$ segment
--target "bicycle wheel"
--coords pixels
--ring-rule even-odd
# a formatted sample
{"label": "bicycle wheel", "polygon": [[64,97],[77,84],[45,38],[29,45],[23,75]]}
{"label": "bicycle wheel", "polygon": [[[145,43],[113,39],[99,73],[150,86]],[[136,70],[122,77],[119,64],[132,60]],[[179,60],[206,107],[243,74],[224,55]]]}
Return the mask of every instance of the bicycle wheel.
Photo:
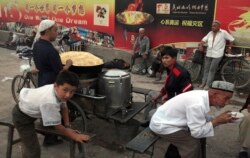
{"label": "bicycle wheel", "polygon": [[[87,128],[87,120],[85,114],[83,110],[77,103],[72,100],[69,100],[67,103],[69,111],[69,117],[72,128],[73,129],[80,131],[81,133],[86,132]],[[84,144],[86,143],[77,143],[78,148],[79,152],[83,158],[84,156],[85,158],[85,148]],[[75,151],[72,152],[74,153],[70,153],[71,156],[75,155]],[[73,147],[74,149],[76,148],[74,147]]]}
{"label": "bicycle wheel", "polygon": [[27,84],[25,82],[25,78],[21,75],[16,75],[12,81],[11,88],[12,95],[16,103],[20,102],[19,101],[19,94],[21,90],[23,87],[27,87]]}
{"label": "bicycle wheel", "polygon": [[28,76],[26,82],[27,82],[27,86],[30,88],[37,88],[38,87],[37,84],[37,80],[36,76],[32,75],[32,73],[31,72],[27,72],[30,73],[26,75]]}
{"label": "bicycle wheel", "polygon": [[250,82],[250,66],[248,62],[243,59],[230,59],[224,63],[221,70],[221,76],[223,80],[229,82],[234,83],[236,88],[243,88],[249,84]]}
{"label": "bicycle wheel", "polygon": [[186,60],[185,61],[183,65],[190,74],[192,82],[196,81],[199,77],[201,70],[202,67],[201,64],[191,62],[193,61],[188,59]]}

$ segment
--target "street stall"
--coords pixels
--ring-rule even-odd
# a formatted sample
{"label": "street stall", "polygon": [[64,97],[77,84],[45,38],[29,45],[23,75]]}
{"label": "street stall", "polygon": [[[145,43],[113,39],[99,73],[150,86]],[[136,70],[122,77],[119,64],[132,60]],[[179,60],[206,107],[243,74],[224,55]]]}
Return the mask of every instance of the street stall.
{"label": "street stall", "polygon": [[139,126],[139,122],[133,119],[141,110],[145,108],[148,104],[147,102],[134,102],[132,94],[133,90],[131,83],[131,78],[130,73],[117,69],[106,70],[102,70],[103,65],[103,61],[99,58],[95,56],[88,52],[66,52],[61,54],[62,63],[65,64],[67,59],[71,59],[73,62],[73,66],[71,66],[69,70],[74,72],[78,74],[80,79],[80,84],[77,91],[72,99],[87,115],[89,114],[97,116],[99,118],[107,120],[111,120],[114,122],[116,133],[121,140],[124,129],[127,133],[131,132],[131,135],[135,135],[137,131]]}

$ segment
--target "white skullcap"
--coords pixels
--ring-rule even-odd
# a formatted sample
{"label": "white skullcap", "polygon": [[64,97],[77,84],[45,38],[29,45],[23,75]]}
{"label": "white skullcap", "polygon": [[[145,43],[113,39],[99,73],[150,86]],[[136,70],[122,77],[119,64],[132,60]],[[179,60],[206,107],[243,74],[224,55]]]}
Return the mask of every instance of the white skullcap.
{"label": "white skullcap", "polygon": [[142,31],[146,30],[143,28],[139,28],[139,32]]}
{"label": "white skullcap", "polygon": [[42,20],[39,25],[38,30],[39,33],[46,30],[54,25],[55,25],[55,21],[46,19],[47,20]]}
{"label": "white skullcap", "polygon": [[212,87],[210,88],[226,91],[233,92],[234,90],[234,84],[224,81],[215,81],[212,83]]}

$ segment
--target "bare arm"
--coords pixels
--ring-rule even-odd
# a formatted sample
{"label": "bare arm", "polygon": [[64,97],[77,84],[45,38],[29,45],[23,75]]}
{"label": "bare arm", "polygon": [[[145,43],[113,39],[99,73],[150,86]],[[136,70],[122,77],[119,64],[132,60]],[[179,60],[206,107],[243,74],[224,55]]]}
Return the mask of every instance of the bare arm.
{"label": "bare arm", "polygon": [[72,67],[73,61],[70,59],[69,58],[66,62],[65,67],[64,65],[63,70],[68,70],[70,67],[71,65]]}
{"label": "bare arm", "polygon": [[69,111],[67,107],[66,106],[61,108],[61,113],[63,118],[64,124],[65,127],[69,127],[70,126],[69,119]]}

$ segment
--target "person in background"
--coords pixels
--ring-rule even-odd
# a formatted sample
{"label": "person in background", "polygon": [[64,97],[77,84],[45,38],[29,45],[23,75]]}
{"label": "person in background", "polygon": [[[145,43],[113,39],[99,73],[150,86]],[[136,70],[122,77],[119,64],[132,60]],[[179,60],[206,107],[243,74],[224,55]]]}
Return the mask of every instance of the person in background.
{"label": "person in background", "polygon": [[156,77],[156,74],[159,73],[159,78],[156,80],[161,80],[162,74],[164,70],[164,66],[162,64],[161,56],[161,52],[164,48],[164,45],[160,45],[157,49],[158,49],[157,51],[157,55],[155,59],[154,59],[151,67],[152,73],[148,76],[151,77]]}
{"label": "person in background", "polygon": [[151,119],[150,126],[149,126],[152,131],[168,142],[169,142],[177,147],[182,158],[200,158],[201,154],[201,149],[200,138],[202,138],[214,136],[214,127],[223,124],[231,122],[235,119],[229,111],[224,112],[218,116],[212,119],[212,117],[208,115],[211,106],[222,108],[228,103],[230,99],[233,95],[234,85],[230,83],[222,81],[213,81],[212,88],[207,91],[203,90],[195,90],[180,94],[169,100],[159,107],[152,117]]}
{"label": "person in background", "polygon": [[[63,66],[60,58],[59,53],[54,47],[51,42],[55,41],[55,40],[57,36],[57,25],[54,21],[46,19],[41,21],[38,30],[40,34],[40,37],[33,47],[33,57],[36,69],[37,69],[38,73],[38,87],[44,86],[45,85],[52,84],[56,81],[56,77],[59,73],[60,71],[64,70],[68,70],[69,68],[72,64],[72,60],[67,60],[65,66]],[[44,146],[55,145],[60,143],[63,142],[56,137],[57,136],[51,135],[45,135],[44,143],[43,144]]]}
{"label": "person in background", "polygon": [[73,28],[70,28],[68,36],[69,36],[68,44],[70,45],[70,50],[73,51],[81,51],[82,44],[82,40],[79,32],[77,28],[75,27],[71,27]]}
{"label": "person in background", "polygon": [[26,42],[27,46],[31,48],[34,41],[36,35],[36,31],[34,30],[33,29],[30,37],[29,35],[26,39]]}
{"label": "person in background", "polygon": [[[69,116],[68,109],[66,103],[74,94],[78,86],[79,82],[78,76],[72,72],[66,71],[62,71],[57,77],[55,84],[46,85],[42,87],[34,89],[23,88],[20,93],[20,100],[19,104],[14,107],[12,113],[13,118],[13,122],[20,136],[21,140],[24,145],[24,156],[27,158],[40,158],[40,147],[38,139],[36,133],[34,125],[35,120],[41,118],[44,126],[50,126],[54,128],[63,135],[64,135],[75,141],[82,143],[88,141],[90,137],[88,135],[80,134],[76,131],[70,128]],[[62,117],[65,125],[62,125]]]}
{"label": "person in background", "polygon": [[164,68],[166,68],[168,74],[166,78],[164,86],[159,93],[160,94],[153,98],[154,103],[160,100],[161,103],[163,103],[177,95],[181,93],[186,92],[193,89],[193,88],[189,72],[182,66],[181,65],[177,63],[177,50],[174,48],[170,46],[165,46],[161,53],[162,65],[163,63]]}
{"label": "person in background", "polygon": [[6,46],[13,47],[15,47],[18,41],[18,36],[15,32],[11,31],[9,33],[9,37],[7,41],[5,42]]}
{"label": "person in background", "polygon": [[146,74],[147,66],[147,61],[149,54],[150,42],[149,38],[145,35],[145,30],[144,28],[140,28],[139,31],[139,36],[137,37],[133,46],[133,52],[131,60],[131,69],[134,64],[136,58],[142,57],[143,59],[142,63],[143,65],[143,69],[145,69],[144,73],[145,72]]}
{"label": "person in background", "polygon": [[229,45],[226,52],[231,53],[231,50],[234,39],[227,31],[220,28],[221,23],[219,21],[215,20],[212,24],[212,31],[209,32],[201,41],[201,45],[207,44],[207,48],[205,60],[204,72],[202,80],[202,84],[198,87],[200,88],[204,88],[206,91],[210,87],[212,82],[213,82],[216,71],[219,64],[223,57],[225,48],[226,42],[229,41]]}
{"label": "person in background", "polygon": [[199,42],[198,47],[198,48],[194,50],[194,55],[192,61],[192,62],[200,64],[203,64],[204,62],[205,51],[206,51],[205,47],[201,44]]}
{"label": "person in background", "polygon": [[250,147],[250,92],[245,103],[240,111],[241,112],[244,114],[244,117],[239,126],[239,138],[241,146],[241,149],[239,153],[239,158],[248,158],[248,150]]}

